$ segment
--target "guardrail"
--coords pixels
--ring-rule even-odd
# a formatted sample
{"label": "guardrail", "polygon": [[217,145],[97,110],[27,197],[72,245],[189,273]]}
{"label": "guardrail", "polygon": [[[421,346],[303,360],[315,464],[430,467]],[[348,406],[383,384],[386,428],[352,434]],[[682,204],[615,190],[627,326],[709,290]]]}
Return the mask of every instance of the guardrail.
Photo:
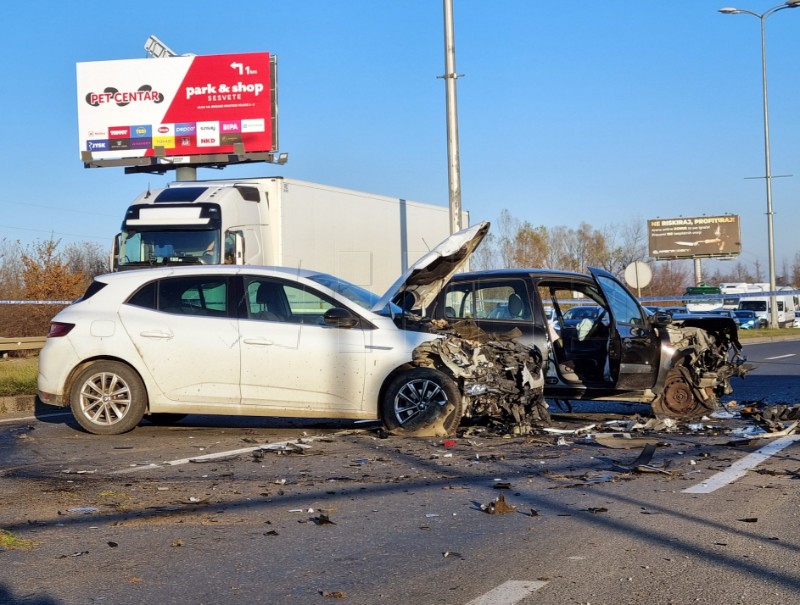
{"label": "guardrail", "polygon": [[46,340],[46,336],[36,336],[34,337],[18,337],[14,338],[8,337],[0,337],[0,354],[11,351],[41,349],[44,345]]}

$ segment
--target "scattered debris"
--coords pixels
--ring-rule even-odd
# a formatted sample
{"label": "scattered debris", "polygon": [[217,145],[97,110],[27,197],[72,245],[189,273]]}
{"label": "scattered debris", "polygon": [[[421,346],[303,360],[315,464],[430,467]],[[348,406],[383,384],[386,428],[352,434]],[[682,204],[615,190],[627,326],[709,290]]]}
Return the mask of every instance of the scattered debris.
{"label": "scattered debris", "polygon": [[590,513],[595,514],[604,513],[608,512],[608,509],[604,507],[590,507],[585,510]]}
{"label": "scattered debris", "polygon": [[324,514],[318,514],[320,515],[311,519],[317,525],[336,525],[336,523],[331,520],[328,515]]}
{"label": "scattered debris", "polygon": [[602,433],[594,436],[594,441],[599,445],[610,448],[617,449],[635,449],[650,444],[657,446],[660,442],[654,438],[633,437],[628,433]]}
{"label": "scattered debris", "polygon": [[758,522],[758,518],[756,517],[751,517],[749,518],[745,518],[737,519],[738,521],[748,523],[754,523]]}
{"label": "scattered debris", "polygon": [[67,512],[83,514],[90,514],[98,511],[99,509],[95,507],[87,506],[82,507],[75,507],[67,509]]}
{"label": "scattered debris", "polygon": [[170,545],[172,547],[182,547],[184,546],[184,542],[183,541],[179,539],[176,539],[172,541]]}
{"label": "scattered debris", "polygon": [[517,507],[506,503],[505,497],[502,493],[493,501],[485,505],[481,505],[481,509],[490,514],[499,514],[515,512]]}
{"label": "scattered debris", "polygon": [[446,558],[451,557],[463,559],[463,555],[461,553],[450,551],[446,551],[444,552],[443,553],[443,557]]}
{"label": "scattered debris", "polygon": [[279,455],[292,454],[305,454],[308,449],[312,447],[311,445],[299,441],[297,442],[291,442],[263,445],[252,452],[253,461],[257,462],[261,461],[267,452],[275,453]]}
{"label": "scattered debris", "polygon": [[496,481],[493,486],[494,489],[500,489],[509,490],[512,488],[512,484],[509,482],[500,481]]}
{"label": "scattered debris", "polygon": [[319,592],[323,598],[340,599],[345,598],[345,591],[323,591],[325,590]]}
{"label": "scattered debris", "polygon": [[575,429],[560,429],[556,428],[546,427],[542,429],[545,432],[554,434],[569,435],[578,435],[589,431],[595,428],[597,424],[589,424],[589,425]]}
{"label": "scattered debris", "polygon": [[84,551],[81,551],[75,552],[71,554],[65,555],[60,555],[56,558],[60,559],[76,557],[78,557],[89,554],[88,550]]}

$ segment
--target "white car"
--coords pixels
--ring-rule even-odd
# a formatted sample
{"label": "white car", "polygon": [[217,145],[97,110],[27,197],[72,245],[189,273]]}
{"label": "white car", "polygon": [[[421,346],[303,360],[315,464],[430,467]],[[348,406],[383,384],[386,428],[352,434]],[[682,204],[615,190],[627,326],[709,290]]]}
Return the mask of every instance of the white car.
{"label": "white car", "polygon": [[55,316],[39,363],[38,396],[45,404],[69,406],[82,428],[94,434],[118,434],[134,429],[145,415],[155,422],[170,422],[190,413],[264,416],[380,419],[388,429],[413,427],[415,418],[441,408],[445,431],[453,431],[461,419],[461,395],[454,380],[436,369],[410,365],[412,350],[423,342],[437,338],[436,334],[398,327],[403,310],[391,301],[402,300],[404,309],[425,309],[489,231],[486,222],[452,235],[414,265],[381,298],[341,279],[309,270],[247,266],[203,266],[148,269],[97,276],[81,298]]}

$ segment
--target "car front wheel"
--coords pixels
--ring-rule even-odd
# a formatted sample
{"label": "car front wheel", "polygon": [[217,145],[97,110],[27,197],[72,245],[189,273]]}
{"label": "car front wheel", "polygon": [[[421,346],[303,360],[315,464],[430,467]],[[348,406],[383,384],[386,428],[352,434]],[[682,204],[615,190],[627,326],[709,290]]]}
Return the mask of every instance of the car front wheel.
{"label": "car front wheel", "polygon": [[444,436],[454,433],[460,421],[462,413],[461,395],[455,382],[442,372],[431,368],[414,368],[400,374],[393,379],[386,390],[381,403],[381,409],[383,424],[387,430],[415,436]]}
{"label": "car front wheel", "polygon": [[111,435],[125,433],[136,427],[143,417],[147,404],[146,390],[138,374],[131,368],[123,363],[112,361],[99,361],[89,364],[76,378],[71,389],[70,400],[71,410],[77,422],[88,432],[100,435]]}

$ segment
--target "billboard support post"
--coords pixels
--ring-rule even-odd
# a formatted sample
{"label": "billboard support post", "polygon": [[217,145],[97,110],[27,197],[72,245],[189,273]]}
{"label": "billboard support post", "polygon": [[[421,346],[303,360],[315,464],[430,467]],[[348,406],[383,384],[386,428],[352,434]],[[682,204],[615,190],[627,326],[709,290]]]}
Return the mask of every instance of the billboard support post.
{"label": "billboard support post", "polygon": [[702,284],[702,275],[701,258],[697,257],[693,258],[694,264],[695,285],[698,286]]}

